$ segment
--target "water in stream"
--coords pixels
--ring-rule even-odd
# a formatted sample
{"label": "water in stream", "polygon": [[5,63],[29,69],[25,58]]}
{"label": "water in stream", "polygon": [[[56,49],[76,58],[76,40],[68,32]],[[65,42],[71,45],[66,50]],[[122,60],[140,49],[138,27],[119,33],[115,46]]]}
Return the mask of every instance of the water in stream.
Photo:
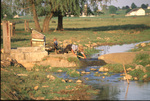
{"label": "water in stream", "polygon": [[[66,78],[74,80],[81,79],[85,84],[90,85],[94,88],[97,89],[101,90],[100,91],[97,95],[93,96],[93,100],[150,100],[150,82],[134,81],[130,81],[129,85],[126,81],[119,80],[120,76],[121,73],[110,75],[112,76],[105,76],[105,78],[101,78],[104,76],[94,76],[95,72],[103,73],[104,72],[99,72],[98,69],[102,66],[86,66],[88,67],[83,67],[77,70],[81,72],[82,71],[90,72],[90,74],[87,74],[83,75],[79,78],[74,78],[69,76],[65,73],[58,73],[54,74],[57,75],[59,77],[66,79]],[[134,43],[132,44],[117,45],[109,46],[101,46],[96,48],[96,49],[103,50],[98,53],[91,56],[92,58],[96,58],[100,55],[111,53],[127,52],[129,50],[133,48],[134,48],[135,45],[139,43]],[[97,71],[91,71],[90,68],[95,68],[96,70]],[[146,41],[146,42],[150,42],[150,41]],[[88,80],[85,79],[88,78]]]}

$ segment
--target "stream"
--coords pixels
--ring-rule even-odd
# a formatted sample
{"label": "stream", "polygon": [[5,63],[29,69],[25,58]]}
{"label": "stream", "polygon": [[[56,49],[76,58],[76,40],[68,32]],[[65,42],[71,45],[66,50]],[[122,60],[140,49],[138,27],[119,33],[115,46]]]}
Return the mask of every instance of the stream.
{"label": "stream", "polygon": [[[95,100],[150,100],[150,82],[134,81],[130,81],[129,85],[126,81],[120,80],[118,79],[123,76],[120,76],[121,73],[117,73],[117,74],[112,73],[112,75],[108,76],[104,76],[106,78],[103,78],[103,76],[95,76],[95,72],[102,73],[106,73],[104,72],[100,72],[98,71],[101,66],[98,66],[94,64],[94,66],[89,65],[91,66],[84,67],[77,69],[80,73],[82,71],[90,72],[90,74],[85,74],[78,78],[79,77],[71,77],[65,73],[55,73],[55,75],[61,78],[66,79],[71,79],[75,81],[75,80],[80,79],[84,82],[83,83],[91,86],[95,89],[99,89],[100,90],[98,94],[93,96],[92,99]],[[100,50],[99,53],[94,54],[90,57],[95,59],[97,58],[101,55],[112,53],[126,52],[130,50],[135,47],[136,44],[140,44],[138,43],[133,43],[131,44],[118,45],[108,46],[100,46],[95,48],[98,50]],[[91,71],[90,69],[92,68],[96,69],[95,71]],[[150,42],[150,40],[148,41],[144,41],[145,43]],[[142,43],[141,41],[140,43]],[[88,77],[88,81],[87,79]],[[104,51],[101,51],[102,50]]]}

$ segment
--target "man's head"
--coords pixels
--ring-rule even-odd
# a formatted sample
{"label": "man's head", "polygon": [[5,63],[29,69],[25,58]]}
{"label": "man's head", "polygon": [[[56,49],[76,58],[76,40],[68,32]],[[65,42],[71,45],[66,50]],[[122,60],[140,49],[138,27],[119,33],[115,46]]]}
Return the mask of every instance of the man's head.
{"label": "man's head", "polygon": [[58,39],[54,38],[53,41],[56,41]]}
{"label": "man's head", "polygon": [[82,51],[83,53],[84,49],[82,45],[79,45],[78,49],[81,53]]}

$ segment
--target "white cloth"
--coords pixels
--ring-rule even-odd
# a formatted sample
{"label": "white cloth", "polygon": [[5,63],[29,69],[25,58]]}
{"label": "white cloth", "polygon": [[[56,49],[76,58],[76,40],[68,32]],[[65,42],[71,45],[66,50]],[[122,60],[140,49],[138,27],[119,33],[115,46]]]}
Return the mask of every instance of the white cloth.
{"label": "white cloth", "polygon": [[85,53],[83,52],[79,52],[83,55]]}
{"label": "white cloth", "polygon": [[73,51],[78,51],[78,45],[74,45],[74,43],[71,47]]}

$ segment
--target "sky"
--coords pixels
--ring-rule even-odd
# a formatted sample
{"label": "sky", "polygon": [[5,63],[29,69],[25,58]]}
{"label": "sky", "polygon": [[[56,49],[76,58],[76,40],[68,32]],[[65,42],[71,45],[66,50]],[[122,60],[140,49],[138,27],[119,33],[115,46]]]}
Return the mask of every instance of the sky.
{"label": "sky", "polygon": [[115,1],[117,0],[112,0],[111,4],[109,5],[115,5],[113,6],[122,8],[123,6],[127,6],[128,4],[129,8],[133,2],[137,7],[141,7],[142,4],[148,4],[150,7],[150,0],[119,0]]}

